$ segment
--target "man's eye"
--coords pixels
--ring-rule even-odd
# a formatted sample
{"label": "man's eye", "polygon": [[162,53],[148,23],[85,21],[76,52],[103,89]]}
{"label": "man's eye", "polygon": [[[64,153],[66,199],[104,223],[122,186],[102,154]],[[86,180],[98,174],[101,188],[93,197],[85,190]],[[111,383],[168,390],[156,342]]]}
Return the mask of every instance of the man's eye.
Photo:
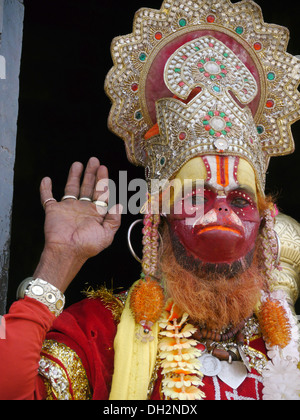
{"label": "man's eye", "polygon": [[206,203],[207,199],[202,195],[193,194],[192,196],[188,197],[189,200],[192,205],[193,206],[197,206],[204,205]]}
{"label": "man's eye", "polygon": [[231,200],[231,205],[233,205],[235,207],[242,208],[246,207],[250,204],[248,200],[243,198],[233,198],[235,199]]}

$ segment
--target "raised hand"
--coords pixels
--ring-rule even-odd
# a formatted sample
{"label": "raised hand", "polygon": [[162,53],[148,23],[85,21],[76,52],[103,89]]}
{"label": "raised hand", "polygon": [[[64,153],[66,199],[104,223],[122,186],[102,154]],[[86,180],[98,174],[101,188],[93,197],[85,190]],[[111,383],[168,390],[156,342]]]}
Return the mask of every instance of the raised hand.
{"label": "raised hand", "polygon": [[[44,231],[45,231],[45,248],[39,265],[34,276],[42,278],[56,286],[62,291],[66,289],[88,258],[95,256],[112,244],[115,235],[120,226],[122,208],[118,204],[107,211],[107,202],[109,194],[108,187],[108,171],[106,167],[100,165],[98,158],[90,158],[84,173],[82,185],[80,181],[83,171],[83,165],[76,161],[71,167],[65,189],[65,198],[59,203],[53,198],[52,189],[52,182],[50,178],[43,178],[40,189],[41,201],[44,206],[46,215]],[[98,200],[97,205],[93,203]]]}

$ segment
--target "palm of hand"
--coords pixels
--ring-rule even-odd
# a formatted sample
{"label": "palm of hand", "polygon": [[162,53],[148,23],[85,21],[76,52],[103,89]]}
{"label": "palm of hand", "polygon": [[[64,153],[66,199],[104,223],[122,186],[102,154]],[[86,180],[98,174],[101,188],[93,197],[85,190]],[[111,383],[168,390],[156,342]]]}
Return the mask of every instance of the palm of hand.
{"label": "palm of hand", "polygon": [[[67,254],[71,254],[83,261],[95,256],[109,246],[110,246],[120,225],[121,213],[119,206],[114,206],[108,213],[105,208],[100,208],[91,202],[69,199],[59,202],[50,201],[45,207],[46,217],[44,230],[45,232],[45,244],[48,248],[59,250]],[[82,184],[80,187],[80,179],[83,169],[82,165],[77,163],[73,164],[70,170],[68,180],[65,189],[65,194],[77,197],[86,197],[96,200],[99,192],[95,191],[100,179],[108,178],[108,173],[106,168],[100,165],[98,159],[92,158],[89,162],[86,169]],[[45,178],[42,182],[41,187],[41,201],[44,202],[52,196],[52,183],[49,178]]]}

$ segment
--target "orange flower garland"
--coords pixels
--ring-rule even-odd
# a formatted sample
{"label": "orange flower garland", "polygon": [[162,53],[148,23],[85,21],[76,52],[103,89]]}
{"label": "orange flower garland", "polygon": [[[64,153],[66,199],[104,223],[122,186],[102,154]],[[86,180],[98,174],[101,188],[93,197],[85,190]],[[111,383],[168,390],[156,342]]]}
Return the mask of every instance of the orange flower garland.
{"label": "orange flower garland", "polygon": [[290,329],[289,320],[285,310],[279,301],[273,300],[269,297],[263,301],[261,309],[259,315],[259,321],[262,332],[265,340],[271,347],[278,346],[283,349],[290,343],[291,339],[291,333]]}
{"label": "orange flower garland", "polygon": [[175,303],[169,300],[166,307],[159,325],[162,329],[160,335],[164,337],[160,340],[158,347],[160,352],[159,356],[162,361],[161,365],[163,369],[162,373],[165,377],[162,381],[162,387],[163,393],[167,399],[190,400],[201,400],[206,396],[198,387],[203,385],[202,379],[203,375],[200,370],[201,366],[198,359],[201,355],[201,351],[194,347],[199,343],[195,340],[190,338],[196,331],[195,327],[187,323],[188,317],[187,313],[182,313]]}
{"label": "orange flower garland", "polygon": [[140,324],[146,327],[150,330],[152,325],[157,322],[162,312],[164,305],[164,297],[163,290],[157,281],[153,279],[148,275],[145,279],[141,279],[138,283],[134,288],[131,295],[130,305],[134,315],[136,323]]}

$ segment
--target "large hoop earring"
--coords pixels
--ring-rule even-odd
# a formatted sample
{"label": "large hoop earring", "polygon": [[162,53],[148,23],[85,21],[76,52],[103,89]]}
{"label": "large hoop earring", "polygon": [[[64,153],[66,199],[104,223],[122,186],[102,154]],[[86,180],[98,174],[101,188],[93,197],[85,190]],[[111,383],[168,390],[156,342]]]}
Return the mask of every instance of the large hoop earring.
{"label": "large hoop earring", "polygon": [[[130,251],[132,255],[135,259],[137,261],[141,264],[142,264],[142,259],[138,257],[133,248],[131,241],[131,234],[134,227],[139,223],[143,223],[143,219],[138,219],[132,223],[128,230],[127,237],[128,246]],[[163,244],[163,240],[161,235],[159,232],[160,242],[162,244]]]}
{"label": "large hoop earring", "polygon": [[140,263],[142,263],[142,259],[139,258],[135,252],[132,245],[131,240],[131,234],[134,227],[139,223],[143,223],[143,219],[139,219],[135,221],[131,224],[131,225],[128,230],[127,237],[128,246],[131,253],[134,258]]}

